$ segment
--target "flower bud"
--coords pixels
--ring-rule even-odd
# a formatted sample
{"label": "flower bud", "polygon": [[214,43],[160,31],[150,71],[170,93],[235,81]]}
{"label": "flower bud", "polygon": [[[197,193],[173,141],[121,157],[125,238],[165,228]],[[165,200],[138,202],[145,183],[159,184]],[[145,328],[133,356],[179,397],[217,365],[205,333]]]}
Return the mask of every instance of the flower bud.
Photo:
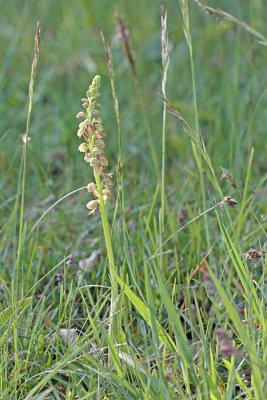
{"label": "flower bud", "polygon": [[96,139],[94,143],[96,147],[104,148],[105,146],[105,144],[103,140],[99,139]]}
{"label": "flower bud", "polygon": [[90,161],[90,166],[93,167],[97,167],[99,165],[99,161],[95,158],[91,158]]}
{"label": "flower bud", "polygon": [[94,88],[98,89],[100,87],[101,77],[98,75],[96,75],[93,80],[91,86],[88,88],[90,89],[90,87],[94,87]]}
{"label": "flower bud", "polygon": [[97,139],[101,138],[106,135],[102,132],[95,131],[94,134]]}
{"label": "flower bud", "polygon": [[86,163],[89,163],[91,159],[90,154],[89,153],[85,153],[84,160]]}
{"label": "flower bud", "polygon": [[77,134],[78,137],[81,138],[84,132],[82,129],[78,129]]}
{"label": "flower bud", "polygon": [[111,197],[111,193],[108,187],[105,187],[102,192],[104,202],[106,202],[108,199],[109,198]]}
{"label": "flower bud", "polygon": [[84,153],[88,151],[88,147],[87,143],[83,143],[79,145],[78,149],[80,152],[84,152]]}
{"label": "flower bud", "polygon": [[93,109],[91,113],[92,113],[93,116],[99,116],[100,115],[100,111],[96,109]]}
{"label": "flower bud", "polygon": [[96,189],[96,185],[92,182],[93,183],[89,183],[87,186],[87,188],[88,192],[92,192]]}
{"label": "flower bud", "polygon": [[97,88],[92,87],[92,88],[89,89],[89,97],[91,98],[97,95]]}
{"label": "flower bud", "polygon": [[103,153],[103,148],[97,147],[95,146],[92,151],[94,151],[92,152],[96,155],[102,155]]}
{"label": "flower bud", "polygon": [[92,200],[88,202],[86,206],[89,210],[96,210],[99,206],[98,200]]}
{"label": "flower bud", "polygon": [[94,127],[97,131],[102,132],[103,130],[103,126],[100,124],[95,124]]}
{"label": "flower bud", "polygon": [[112,180],[109,178],[108,178],[104,180],[105,184],[108,186],[112,186],[113,184]]}
{"label": "flower bud", "polygon": [[100,161],[101,165],[105,167],[106,166],[108,166],[108,162],[107,158],[103,156],[104,157],[100,157]]}
{"label": "flower bud", "polygon": [[90,102],[95,102],[95,101],[100,95],[99,91],[98,93],[96,93],[92,96],[88,97],[90,98]]}
{"label": "flower bud", "polygon": [[101,118],[97,116],[97,117],[94,118],[94,123],[102,125],[102,119]]}
{"label": "flower bud", "polygon": [[109,189],[106,187],[105,190],[104,188],[102,192],[104,196],[106,196],[111,197],[111,193]]}
{"label": "flower bud", "polygon": [[76,118],[81,119],[85,118],[86,116],[86,114],[82,111],[80,111],[76,116]]}

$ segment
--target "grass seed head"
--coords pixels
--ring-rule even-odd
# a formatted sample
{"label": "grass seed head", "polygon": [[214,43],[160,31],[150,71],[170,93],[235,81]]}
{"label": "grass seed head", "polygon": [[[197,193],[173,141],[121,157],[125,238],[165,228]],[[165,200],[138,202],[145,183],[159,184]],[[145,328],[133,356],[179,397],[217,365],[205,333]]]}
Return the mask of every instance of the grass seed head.
{"label": "grass seed head", "polygon": [[228,196],[224,198],[225,203],[230,207],[235,207],[237,204],[239,202],[229,196]]}
{"label": "grass seed head", "polygon": [[250,260],[259,261],[263,254],[267,252],[264,251],[256,250],[251,248],[251,249],[248,250],[245,254],[246,259]]}
{"label": "grass seed head", "polygon": [[220,206],[223,206],[225,204],[230,207],[235,207],[238,203],[238,201],[233,198],[229,197],[231,196],[226,196],[225,198],[224,196],[224,201],[223,201],[217,204]]}

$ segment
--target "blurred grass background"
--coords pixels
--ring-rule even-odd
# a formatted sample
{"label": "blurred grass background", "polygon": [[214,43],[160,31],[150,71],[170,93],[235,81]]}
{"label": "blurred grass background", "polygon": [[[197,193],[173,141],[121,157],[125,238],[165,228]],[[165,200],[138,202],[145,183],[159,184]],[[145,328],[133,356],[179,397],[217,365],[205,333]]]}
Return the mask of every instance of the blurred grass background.
{"label": "blurred grass background", "polygon": [[[125,158],[130,165],[144,166],[141,176],[147,180],[153,179],[153,166],[148,155],[143,123],[137,105],[138,100],[128,64],[116,35],[115,10],[119,11],[126,23],[145,100],[145,111],[149,120],[154,141],[160,158],[161,113],[162,103],[156,92],[160,92],[161,66],[160,27],[160,7],[161,1],[76,1],[51,1],[1,2],[1,115],[1,135],[10,130],[1,145],[1,170],[5,170],[7,163],[10,169],[9,180],[13,185],[16,180],[17,152],[20,144],[19,135],[24,132],[28,102],[28,84],[33,48],[33,39],[36,20],[40,17],[41,33],[41,54],[34,95],[34,108],[31,129],[31,157],[37,168],[33,168],[31,193],[38,198],[51,180],[49,165],[61,161],[53,159],[53,153],[64,153],[65,160],[62,183],[57,182],[64,192],[84,181],[87,167],[78,162],[76,151],[78,141],[75,135],[77,123],[74,117],[79,107],[79,99],[95,73],[102,75],[103,81],[102,89],[105,125],[110,138],[108,149],[112,160],[116,158],[117,148],[115,119],[111,104],[111,92],[105,62],[105,56],[99,33],[100,26],[112,46],[118,94],[122,118]],[[261,174],[264,161],[263,142],[265,130],[266,106],[265,48],[261,46],[246,32],[230,23],[220,23],[190,2],[191,20],[201,127],[208,150],[217,164],[233,169],[237,179],[242,179],[249,147],[253,144],[257,161],[257,172]],[[174,101],[189,121],[193,121],[193,112],[191,80],[188,64],[188,53],[183,35],[177,1],[164,1],[169,14],[168,25],[171,48],[171,58],[167,86],[168,97]],[[175,171],[170,171],[178,182],[182,177],[181,172],[190,161],[190,145],[170,117],[168,123],[168,160]],[[260,31],[264,31],[263,14],[266,10],[262,1],[218,1],[216,6],[221,7]],[[38,179],[41,170],[44,175],[42,179]]]}

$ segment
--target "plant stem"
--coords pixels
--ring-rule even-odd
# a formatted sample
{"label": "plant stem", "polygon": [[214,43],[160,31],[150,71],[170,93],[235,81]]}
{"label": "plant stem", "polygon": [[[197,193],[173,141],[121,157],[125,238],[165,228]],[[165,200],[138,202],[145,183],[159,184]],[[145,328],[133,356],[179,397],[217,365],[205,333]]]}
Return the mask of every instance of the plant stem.
{"label": "plant stem", "polygon": [[[163,109],[162,132],[162,155],[161,178],[161,201],[160,224],[160,246],[162,242],[162,236],[164,232],[165,212],[165,190],[166,192],[165,184],[165,175],[166,153],[166,123],[167,105],[165,101],[163,103]],[[162,62],[163,69],[162,74],[162,93],[164,98],[166,98],[166,87],[167,75],[169,60],[169,56],[167,24],[167,11],[164,12],[164,8],[162,6],[161,13],[161,40]],[[161,271],[163,268],[163,253],[160,258],[160,265]]]}
{"label": "plant stem", "polygon": [[[114,318],[114,314],[116,313],[116,304],[118,297],[118,286],[116,276],[116,270],[113,253],[111,239],[110,230],[107,216],[107,212],[105,202],[101,196],[99,200],[100,202],[100,209],[105,239],[106,244],[109,263],[110,278],[111,284],[111,301],[109,331],[109,335],[112,343],[115,343],[115,335],[117,331],[116,322]],[[102,186],[99,174],[94,168],[94,175],[98,191],[101,195],[102,191]],[[110,358],[110,352],[109,355],[109,365],[111,361]]]}
{"label": "plant stem", "polygon": [[[162,134],[162,162],[161,175],[162,173],[161,180],[161,202],[160,223],[160,246],[162,243],[162,236],[164,232],[165,209],[165,174],[166,152],[166,109],[167,105],[164,101],[163,112]],[[165,98],[165,86],[166,80],[162,80],[162,91]],[[163,267],[163,253],[160,258],[160,268],[162,271]]]}
{"label": "plant stem", "polygon": [[[165,101],[164,103],[163,110],[163,114],[162,135],[162,166],[161,193],[161,216],[162,232],[164,232],[164,227],[165,207],[165,173],[166,153],[166,109],[167,105]],[[165,82],[163,82],[162,86],[162,90],[164,97],[166,97],[165,92]]]}

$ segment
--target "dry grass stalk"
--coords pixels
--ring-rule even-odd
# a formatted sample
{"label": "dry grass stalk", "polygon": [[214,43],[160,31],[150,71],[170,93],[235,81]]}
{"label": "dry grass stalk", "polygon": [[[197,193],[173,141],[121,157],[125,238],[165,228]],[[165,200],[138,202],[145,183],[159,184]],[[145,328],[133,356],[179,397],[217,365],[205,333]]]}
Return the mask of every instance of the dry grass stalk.
{"label": "dry grass stalk", "polygon": [[117,26],[118,32],[117,36],[119,40],[120,40],[122,44],[123,50],[128,61],[131,69],[132,74],[134,79],[135,85],[139,87],[140,85],[136,70],[135,63],[132,51],[130,44],[128,32],[125,26],[125,24],[121,16],[117,11],[115,15],[117,22]]}

